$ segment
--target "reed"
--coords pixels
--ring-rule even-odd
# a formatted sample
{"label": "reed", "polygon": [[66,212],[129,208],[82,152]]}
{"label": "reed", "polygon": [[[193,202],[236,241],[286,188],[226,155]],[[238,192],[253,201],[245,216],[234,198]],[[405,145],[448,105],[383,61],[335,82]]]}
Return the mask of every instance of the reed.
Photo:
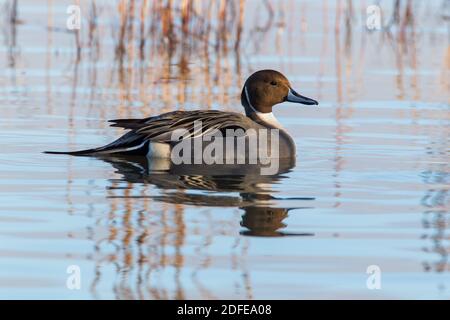
{"label": "reed", "polygon": [[[245,0],[222,0],[214,1],[184,0],[180,1],[166,0],[116,0],[116,10],[113,11],[116,16],[107,18],[118,21],[118,25],[112,24],[115,29],[111,32],[115,46],[115,57],[122,62],[126,57],[137,58],[143,60],[146,56],[146,52],[155,48],[161,53],[165,51],[172,52],[188,47],[190,53],[197,52],[201,47],[207,50],[211,47],[225,52],[230,49],[239,50],[244,30],[244,24]],[[86,35],[75,32],[77,50],[81,47],[81,43],[87,43],[89,48],[96,47],[99,42],[100,36],[98,28],[99,11],[96,2],[92,1],[88,9],[88,31]],[[84,42],[79,37],[86,36],[88,41]],[[140,48],[136,57],[134,47]],[[216,35],[211,43],[211,33]],[[112,6],[109,2],[106,6]]]}
{"label": "reed", "polygon": [[17,26],[19,22],[18,15],[18,0],[11,0],[5,2],[2,6],[0,15],[2,15],[3,25],[2,27],[5,39],[5,42],[9,49],[8,56],[8,66],[14,67],[16,63],[15,55],[15,51],[17,39]]}

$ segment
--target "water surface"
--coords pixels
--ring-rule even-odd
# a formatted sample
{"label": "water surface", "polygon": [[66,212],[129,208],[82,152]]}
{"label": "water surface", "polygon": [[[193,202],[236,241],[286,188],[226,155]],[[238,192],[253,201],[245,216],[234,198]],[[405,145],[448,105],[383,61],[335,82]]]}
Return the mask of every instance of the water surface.
{"label": "water surface", "polygon": [[[137,41],[130,49],[135,53],[116,58],[118,17],[115,5],[99,1],[98,47],[89,43],[88,28],[81,29],[82,51],[78,59],[74,32],[65,31],[67,1],[18,1],[18,23],[9,23],[7,9],[3,14],[4,31],[0,55],[0,298],[61,299],[236,299],[377,298],[450,299],[449,234],[450,137],[449,72],[450,64],[449,25],[440,1],[414,3],[414,23],[404,28],[394,23],[389,30],[368,32],[364,25],[365,4],[361,1],[338,2],[318,1],[273,1],[273,18],[259,1],[247,1],[241,44],[238,50],[217,48],[213,35],[206,47],[192,39],[167,50],[166,41],[149,34],[142,61],[139,57]],[[46,150],[74,150],[105,144],[124,132],[107,126],[107,119],[149,116],[177,109],[211,109],[241,111],[239,97],[242,84],[250,73],[266,67],[284,72],[298,92],[320,101],[320,107],[281,104],[274,112],[294,138],[297,146],[297,162],[283,166],[277,175],[263,178],[250,170],[231,176],[219,174],[213,170],[201,172],[160,172],[145,159],[71,157],[42,154]],[[70,290],[66,287],[67,267],[74,264],[81,268],[81,290]],[[382,270],[381,290],[369,290],[366,285],[369,265],[376,265]],[[393,7],[388,2],[383,9],[389,17]]]}

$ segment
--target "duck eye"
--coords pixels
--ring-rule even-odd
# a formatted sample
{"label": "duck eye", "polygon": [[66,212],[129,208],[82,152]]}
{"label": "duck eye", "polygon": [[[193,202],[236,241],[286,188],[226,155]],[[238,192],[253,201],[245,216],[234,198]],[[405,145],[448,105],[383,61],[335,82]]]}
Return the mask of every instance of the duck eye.
{"label": "duck eye", "polygon": [[277,82],[275,81],[271,81],[270,84],[274,86],[278,85],[277,84]]}

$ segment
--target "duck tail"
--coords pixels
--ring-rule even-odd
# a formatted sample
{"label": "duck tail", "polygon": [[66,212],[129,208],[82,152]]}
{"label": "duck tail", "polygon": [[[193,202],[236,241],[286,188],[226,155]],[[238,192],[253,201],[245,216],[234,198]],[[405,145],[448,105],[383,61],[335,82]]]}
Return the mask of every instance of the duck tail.
{"label": "duck tail", "polygon": [[111,147],[105,146],[97,148],[88,149],[75,151],[45,151],[42,153],[49,154],[65,155],[80,156],[95,156],[119,154],[126,155],[145,155],[148,151],[148,142],[143,142],[143,143],[131,146],[123,147]]}
{"label": "duck tail", "polygon": [[99,147],[101,148],[94,148],[82,150],[74,151],[45,151],[42,153],[46,154],[50,154],[69,155],[77,156],[90,155],[94,155],[100,153],[105,150],[102,150],[103,147]]}
{"label": "duck tail", "polygon": [[130,132],[113,142],[107,145],[96,148],[94,148],[76,151],[44,151],[44,153],[49,154],[60,154],[78,156],[88,156],[116,154],[137,155],[147,155],[149,142],[145,140],[143,136],[136,135],[132,132]]}

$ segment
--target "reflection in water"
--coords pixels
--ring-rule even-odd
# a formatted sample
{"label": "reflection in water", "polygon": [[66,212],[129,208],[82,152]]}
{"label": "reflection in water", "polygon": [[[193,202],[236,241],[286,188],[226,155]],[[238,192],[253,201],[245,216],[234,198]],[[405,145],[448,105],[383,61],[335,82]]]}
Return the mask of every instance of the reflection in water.
{"label": "reflection in water", "polygon": [[448,258],[450,252],[448,229],[450,221],[448,216],[450,212],[450,183],[449,160],[449,142],[448,135],[442,136],[434,134],[432,141],[426,149],[427,154],[434,159],[435,163],[430,163],[427,171],[422,172],[421,176],[424,184],[429,186],[421,200],[421,205],[425,208],[424,210],[422,223],[425,230],[423,238],[431,241],[431,245],[424,248],[423,251],[438,255],[437,262],[424,261],[424,267],[425,271],[433,271],[441,273],[450,271],[450,266]]}
{"label": "reflection in water", "polygon": [[432,244],[431,248],[425,248],[424,251],[433,253],[438,255],[438,261],[433,263],[425,262],[424,267],[425,271],[430,271],[441,272],[450,271],[450,266],[448,260],[448,256],[450,252],[450,247],[446,244],[447,234],[447,227],[450,222],[448,218],[450,199],[449,188],[450,178],[450,174],[445,171],[446,167],[441,165],[436,171],[431,171],[423,172],[422,176],[425,183],[430,185],[430,189],[428,189],[421,202],[426,209],[424,212],[423,225],[424,229],[428,231],[423,237],[427,239],[431,240]]}
{"label": "reflection in water", "polygon": [[16,68],[16,56],[18,51],[17,44],[17,26],[20,22],[18,18],[18,5],[17,0],[12,0],[4,3],[0,5],[3,12],[4,25],[2,27],[4,33],[5,43],[8,48],[8,67],[12,68]]}
{"label": "reflection in water", "polygon": [[[246,266],[246,254],[249,244],[239,235],[264,237],[297,236],[312,236],[312,233],[291,233],[282,231],[286,226],[285,220],[289,212],[302,207],[279,208],[274,204],[286,200],[311,201],[315,198],[279,198],[273,195],[272,185],[280,182],[294,166],[294,160],[281,161],[277,174],[270,176],[261,176],[259,165],[220,165],[216,166],[182,165],[171,165],[170,159],[154,159],[150,160],[145,157],[119,157],[98,158],[114,166],[120,178],[110,180],[109,195],[111,210],[107,219],[109,227],[108,236],[96,241],[94,256],[97,260],[96,277],[90,286],[95,297],[105,271],[112,262],[116,273],[121,279],[115,286],[116,298],[146,298],[161,299],[172,298],[181,299],[185,298],[182,279],[186,280],[182,270],[192,268],[191,281],[202,298],[216,298],[203,283],[200,271],[206,270],[218,261],[210,252],[216,236],[227,235],[235,239],[229,258],[233,270],[240,271],[241,277],[235,286],[245,288],[245,298],[252,298],[252,286]],[[214,218],[209,211],[198,211],[198,215],[207,214],[208,225],[195,227],[192,231],[187,232],[186,212],[190,206],[216,208],[227,207],[237,207],[243,212],[240,225],[245,228],[238,232],[240,226],[227,224],[217,225]],[[204,238],[191,253],[187,252],[186,236],[188,232],[190,240],[199,236]],[[172,291],[160,282],[173,269],[175,278],[172,282],[177,287]],[[156,187],[160,192],[156,194],[148,192],[150,187]],[[135,194],[136,186],[141,186],[142,193]],[[162,210],[157,209],[156,203],[162,204]],[[137,222],[132,219],[138,213]],[[106,254],[110,249],[114,253]],[[219,252],[223,257],[227,253]],[[195,193],[196,189],[203,192]]]}
{"label": "reflection in water", "polygon": [[[282,221],[288,216],[288,211],[302,208],[278,208],[270,206],[274,200],[314,200],[314,198],[298,198],[280,199],[271,195],[271,184],[277,183],[293,168],[295,159],[281,160],[278,172],[274,175],[260,175],[261,166],[257,165],[212,165],[208,166],[190,165],[171,165],[170,159],[154,159],[150,160],[145,157],[131,157],[110,157],[101,159],[111,164],[123,178],[121,180],[131,183],[141,183],[153,185],[164,191],[162,195],[141,196],[114,196],[114,198],[148,198],[165,203],[187,205],[193,205],[205,207],[238,207],[244,211],[241,225],[251,230],[243,232],[244,235],[267,236],[278,236],[289,235],[278,231],[286,226]],[[185,190],[196,190],[220,192],[238,192],[239,196],[218,195],[214,193],[190,194]],[[310,234],[296,234],[300,235],[312,235]]]}
{"label": "reflection in water", "polygon": [[241,225],[247,228],[249,230],[242,231],[241,234],[251,236],[263,236],[267,237],[290,236],[312,236],[312,233],[288,233],[279,231],[287,226],[282,221],[287,218],[289,210],[298,209],[300,208],[280,208],[264,207],[250,206],[242,208],[245,212],[242,217]]}
{"label": "reflection in water", "polygon": [[[310,288],[334,287],[352,297],[361,295],[353,290],[360,287],[361,259],[368,258],[367,263],[386,263],[399,271],[381,293],[386,297],[436,297],[432,287],[437,273],[443,284],[448,278],[449,230],[449,123],[448,102],[450,61],[448,0],[423,2],[400,0],[379,3],[383,13],[383,29],[369,32],[365,27],[367,1],[334,1],[157,1],[80,1],[83,24],[79,32],[65,31],[66,7],[74,1],[42,1],[39,11],[35,0],[6,0],[1,3],[1,45],[1,133],[2,139],[0,220],[2,229],[0,245],[0,294],[12,291],[3,282],[31,255],[22,248],[27,247],[33,255],[86,256],[96,269],[95,275],[86,275],[92,290],[82,292],[83,298],[104,298],[114,294],[116,298],[172,298],[277,297],[281,291],[291,298],[289,286],[296,285],[300,294],[307,283],[307,296],[314,295]],[[181,167],[175,169],[157,161],[150,164],[144,159],[106,159],[122,177],[104,181],[112,174],[109,166],[97,160],[91,168],[83,158],[51,159],[36,156],[51,145],[64,150],[99,143],[98,137],[111,138],[102,119],[137,118],[174,110],[213,109],[240,111],[239,95],[243,77],[262,67],[284,70],[303,89],[310,90],[324,102],[318,110],[278,111],[295,138],[303,166],[292,171],[290,165],[273,177],[261,177],[249,168],[246,172],[204,172]],[[38,272],[16,271],[17,280],[32,277],[40,281],[56,281],[56,259],[30,259]],[[300,187],[318,198],[314,203],[318,215],[301,214],[312,198],[292,198]],[[272,280],[284,274],[289,284],[278,291]],[[69,297],[65,287],[55,287],[48,297]],[[281,237],[302,234],[295,223],[315,233],[315,237]],[[327,266],[346,263],[345,272],[327,270]],[[88,227],[88,247],[78,244],[86,238],[77,231]],[[47,241],[68,229],[69,238]],[[407,287],[403,276],[418,279]],[[32,239],[27,231],[41,229]],[[69,260],[63,260],[59,269],[64,271]],[[19,295],[33,290],[15,288]],[[313,271],[322,272],[312,283]],[[404,272],[414,264],[415,274]],[[33,223],[36,217],[49,223]],[[416,230],[417,221],[422,221],[421,231]],[[342,236],[329,238],[331,231]],[[371,230],[384,230],[374,236]],[[425,254],[416,253],[421,246]]]}

